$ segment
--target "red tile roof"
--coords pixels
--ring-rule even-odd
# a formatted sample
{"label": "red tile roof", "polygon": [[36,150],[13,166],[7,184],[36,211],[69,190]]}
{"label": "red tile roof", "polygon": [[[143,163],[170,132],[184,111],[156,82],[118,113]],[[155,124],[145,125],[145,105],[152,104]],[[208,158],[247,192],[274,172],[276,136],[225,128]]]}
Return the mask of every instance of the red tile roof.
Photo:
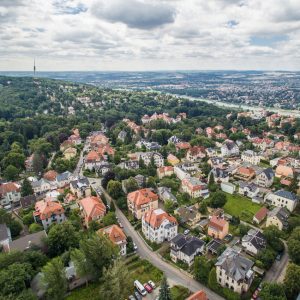
{"label": "red tile roof", "polygon": [[84,211],[86,216],[86,221],[91,221],[92,219],[97,218],[103,216],[106,212],[106,208],[104,204],[101,199],[101,198],[95,196],[91,196],[86,198],[85,198],[80,201],[80,204]]}
{"label": "red tile roof", "polygon": [[254,217],[258,220],[261,221],[265,218],[268,212],[268,209],[266,207],[262,207],[262,209],[261,207],[257,213],[256,213]]}
{"label": "red tile roof", "polygon": [[211,216],[213,217],[211,218],[209,223],[209,227],[212,227],[218,230],[223,231],[224,226],[228,223],[227,222],[225,219],[215,216]]}
{"label": "red tile roof", "polygon": [[64,213],[64,209],[61,204],[61,203],[53,201],[45,200],[43,200],[36,202],[34,215],[36,216],[39,216],[41,220],[43,220],[51,217],[53,214],[58,215]]}
{"label": "red tile roof", "polygon": [[106,227],[99,230],[98,229],[98,233],[102,234],[103,233],[107,235],[111,241],[115,244],[117,244],[121,242],[126,242],[126,236],[121,228],[117,225],[113,225]]}
{"label": "red tile roof", "polygon": [[188,297],[186,300],[206,300],[208,299],[205,292],[202,290],[201,290],[197,292]]}
{"label": "red tile roof", "polygon": [[56,179],[57,175],[58,175],[56,171],[52,170],[50,170],[44,174],[43,178],[49,181],[54,181]]}
{"label": "red tile roof", "polygon": [[178,223],[175,217],[171,216],[161,209],[155,209],[145,213],[144,217],[143,217],[146,223],[147,223],[153,228],[157,228],[166,220],[167,220],[171,223],[173,223],[178,224]]}
{"label": "red tile roof", "polygon": [[127,196],[128,201],[132,202],[136,206],[140,207],[141,205],[149,203],[149,202],[158,201],[158,196],[149,189],[147,188],[143,189],[142,189],[129,193]]}
{"label": "red tile roof", "polygon": [[7,182],[9,183],[4,183],[0,185],[0,195],[5,196],[7,193],[12,192],[16,192],[20,191],[20,186],[17,184],[13,182]]}

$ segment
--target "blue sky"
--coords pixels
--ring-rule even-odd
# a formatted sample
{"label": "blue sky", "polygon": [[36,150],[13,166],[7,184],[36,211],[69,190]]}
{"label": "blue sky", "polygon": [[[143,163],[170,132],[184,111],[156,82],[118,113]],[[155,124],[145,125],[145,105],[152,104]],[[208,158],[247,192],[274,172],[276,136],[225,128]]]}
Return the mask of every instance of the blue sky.
{"label": "blue sky", "polygon": [[100,70],[204,70],[225,69],[248,70],[252,69],[277,70],[300,70],[300,0],[294,0],[138,0],[42,0],[0,0],[0,70],[31,70],[34,56],[39,70],[85,70],[89,71]]}

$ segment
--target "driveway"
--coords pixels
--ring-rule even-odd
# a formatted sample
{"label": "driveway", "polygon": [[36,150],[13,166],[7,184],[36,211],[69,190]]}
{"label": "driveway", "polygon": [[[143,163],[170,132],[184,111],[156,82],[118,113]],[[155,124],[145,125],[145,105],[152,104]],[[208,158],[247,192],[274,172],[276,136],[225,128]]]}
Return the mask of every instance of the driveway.
{"label": "driveway", "polygon": [[[123,230],[124,230],[127,236],[131,236],[138,248],[137,252],[141,258],[146,259],[152,263],[155,266],[164,272],[169,281],[175,284],[184,286],[194,293],[195,292],[200,290],[204,290],[210,300],[218,300],[223,298],[215,293],[192,278],[192,276],[185,273],[176,268],[164,261],[159,257],[157,253],[153,252],[137,233],[126,217],[119,208],[115,204],[116,208],[116,214],[119,219],[124,226]],[[100,187],[103,193],[109,201],[113,201],[112,199],[106,192],[102,187]]]}

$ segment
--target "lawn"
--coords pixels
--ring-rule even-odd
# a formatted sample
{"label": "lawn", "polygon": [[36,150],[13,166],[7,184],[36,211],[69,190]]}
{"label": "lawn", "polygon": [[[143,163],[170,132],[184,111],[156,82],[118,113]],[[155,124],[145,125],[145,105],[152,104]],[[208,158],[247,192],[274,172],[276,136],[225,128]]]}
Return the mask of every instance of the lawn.
{"label": "lawn", "polygon": [[229,214],[233,216],[240,217],[241,220],[248,222],[252,222],[252,218],[256,213],[262,206],[262,205],[255,203],[254,203],[249,199],[243,196],[234,194],[235,195],[226,194],[227,198],[227,201],[224,207],[224,211]]}
{"label": "lawn", "polygon": [[190,294],[190,293],[189,289],[183,286],[177,285],[176,285],[172,287],[171,290],[172,299],[175,300],[179,300],[186,299]]}
{"label": "lawn", "polygon": [[90,283],[87,287],[85,286],[82,287],[72,291],[70,295],[66,297],[66,300],[78,300],[91,299],[98,298],[95,296],[99,295],[100,285],[99,283],[92,283],[91,285]]}

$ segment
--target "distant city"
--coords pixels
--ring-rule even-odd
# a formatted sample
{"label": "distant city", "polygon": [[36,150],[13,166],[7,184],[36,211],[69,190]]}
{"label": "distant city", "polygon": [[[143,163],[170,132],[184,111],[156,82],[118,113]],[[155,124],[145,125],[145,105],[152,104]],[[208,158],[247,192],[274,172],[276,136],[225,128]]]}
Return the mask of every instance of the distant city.
{"label": "distant city", "polygon": [[[192,71],[162,71],[160,72],[37,72],[36,76],[40,77],[44,77],[91,84],[107,88],[131,89],[136,90],[154,90],[177,94],[242,105],[269,107],[288,109],[300,109],[300,72],[289,72],[279,71],[275,72],[253,71],[204,71],[200,72]],[[33,76],[32,72],[2,72],[1,75],[26,76]]]}

